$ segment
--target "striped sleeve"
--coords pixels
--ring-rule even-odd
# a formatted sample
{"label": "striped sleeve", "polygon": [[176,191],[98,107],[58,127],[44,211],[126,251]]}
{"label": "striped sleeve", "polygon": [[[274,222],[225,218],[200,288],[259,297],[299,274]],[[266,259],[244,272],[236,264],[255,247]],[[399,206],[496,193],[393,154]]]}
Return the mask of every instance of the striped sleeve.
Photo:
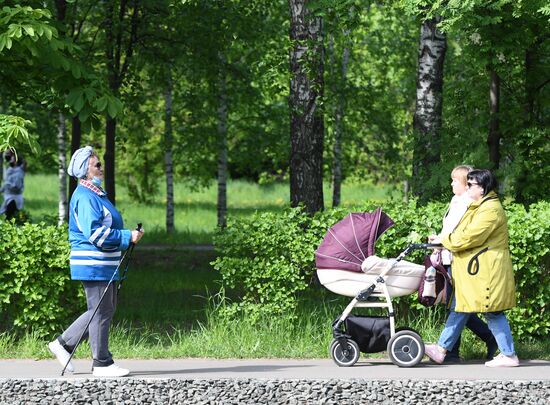
{"label": "striped sleeve", "polygon": [[93,245],[102,250],[113,250],[117,249],[124,250],[128,248],[131,237],[131,231],[124,229],[116,229],[112,228],[112,216],[108,209],[98,200],[81,199],[77,208],[77,212],[74,213],[77,224],[82,233],[88,240]]}

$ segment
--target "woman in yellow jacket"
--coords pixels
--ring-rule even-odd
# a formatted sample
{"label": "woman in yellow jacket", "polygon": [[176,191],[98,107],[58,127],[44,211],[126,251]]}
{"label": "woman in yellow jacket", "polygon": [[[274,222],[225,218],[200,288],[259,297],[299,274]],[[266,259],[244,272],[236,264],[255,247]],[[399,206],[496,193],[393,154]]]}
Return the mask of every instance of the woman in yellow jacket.
{"label": "woman in yellow jacket", "polygon": [[473,170],[467,174],[468,195],[473,201],[453,232],[442,236],[440,242],[453,253],[452,272],[454,291],[454,296],[451,303],[451,311],[437,345],[426,345],[425,352],[434,362],[441,364],[444,360],[447,350],[452,349],[471,313],[484,313],[490,329],[496,339],[501,354],[484,364],[489,367],[514,367],[520,364],[515,352],[512,334],[504,311],[515,306],[515,285],[508,240],[508,232],[506,215],[495,191],[497,182],[489,170]]}

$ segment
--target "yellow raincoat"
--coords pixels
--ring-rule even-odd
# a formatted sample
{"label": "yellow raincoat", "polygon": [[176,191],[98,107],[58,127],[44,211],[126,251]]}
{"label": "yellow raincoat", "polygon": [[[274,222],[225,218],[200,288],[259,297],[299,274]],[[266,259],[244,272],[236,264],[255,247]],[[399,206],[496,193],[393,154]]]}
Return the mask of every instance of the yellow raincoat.
{"label": "yellow raincoat", "polygon": [[453,253],[452,270],[453,283],[456,300],[455,311],[476,313],[493,312],[509,309],[515,306],[515,284],[509,248],[507,220],[504,210],[495,192],[490,192],[486,197],[472,203],[453,232],[442,237],[443,246]]}

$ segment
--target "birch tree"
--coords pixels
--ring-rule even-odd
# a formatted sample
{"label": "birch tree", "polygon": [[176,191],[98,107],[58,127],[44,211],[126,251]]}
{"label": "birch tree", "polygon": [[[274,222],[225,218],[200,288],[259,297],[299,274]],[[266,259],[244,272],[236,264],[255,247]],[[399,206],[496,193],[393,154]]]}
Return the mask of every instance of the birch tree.
{"label": "birch tree", "polygon": [[434,168],[440,161],[443,94],[443,69],[447,45],[446,40],[446,35],[437,28],[441,20],[440,16],[423,20],[420,31],[418,62],[416,104],[413,122],[414,138],[413,165],[413,193],[425,201],[431,197],[428,193],[425,185],[432,176]]}
{"label": "birch tree", "polygon": [[59,184],[58,215],[58,224],[60,225],[65,222],[68,215],[67,182],[67,175],[66,168],[67,170],[66,153],[66,122],[64,113],[60,112],[58,118],[58,132],[57,136],[58,144],[58,180]]}
{"label": "birch tree", "polygon": [[[68,220],[69,214],[67,209],[68,205],[67,186],[67,174],[66,170],[67,166],[66,157],[67,153],[66,146],[66,120],[64,112],[59,112],[58,117],[58,131],[57,135],[58,153],[58,181],[59,185],[58,212],[58,225],[62,224]],[[65,23],[67,4],[65,0],[56,0],[55,3],[57,14],[57,21],[62,25],[66,24]]]}
{"label": "birch tree", "polygon": [[323,45],[322,41],[323,27],[323,19],[312,14],[308,7],[308,0],[289,0],[290,20],[290,38],[292,46],[290,53],[290,93],[289,98],[290,120],[290,201],[293,207],[303,203],[310,214],[324,209],[323,192],[323,155],[324,125],[322,103],[324,87],[323,74]]}

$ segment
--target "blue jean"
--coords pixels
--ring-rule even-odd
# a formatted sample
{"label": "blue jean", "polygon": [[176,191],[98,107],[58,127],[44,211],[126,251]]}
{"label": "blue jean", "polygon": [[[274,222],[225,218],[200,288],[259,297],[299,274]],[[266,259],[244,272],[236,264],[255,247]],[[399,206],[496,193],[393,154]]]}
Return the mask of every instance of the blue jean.
{"label": "blue jean", "polygon": [[[487,324],[479,318],[477,314],[471,313],[465,324],[465,326],[469,329],[478,337],[484,342],[487,343],[493,339],[493,335]],[[449,351],[448,355],[456,357],[459,357],[459,351],[461,340],[460,333],[453,347]],[[447,297],[447,302],[452,299],[452,288],[448,288],[446,295]],[[452,276],[452,271],[451,266],[444,266],[450,276]],[[451,311],[454,310],[454,303],[453,303]]]}
{"label": "blue jean", "polygon": [[[511,356],[515,354],[513,339],[507,318],[501,310],[500,312],[490,312],[484,313],[490,330],[494,336],[501,353],[507,356]],[[454,309],[456,301],[453,299],[450,312],[443,330],[438,341],[438,345],[449,351],[452,350],[461,334],[464,327],[471,317],[471,313],[454,312]]]}

